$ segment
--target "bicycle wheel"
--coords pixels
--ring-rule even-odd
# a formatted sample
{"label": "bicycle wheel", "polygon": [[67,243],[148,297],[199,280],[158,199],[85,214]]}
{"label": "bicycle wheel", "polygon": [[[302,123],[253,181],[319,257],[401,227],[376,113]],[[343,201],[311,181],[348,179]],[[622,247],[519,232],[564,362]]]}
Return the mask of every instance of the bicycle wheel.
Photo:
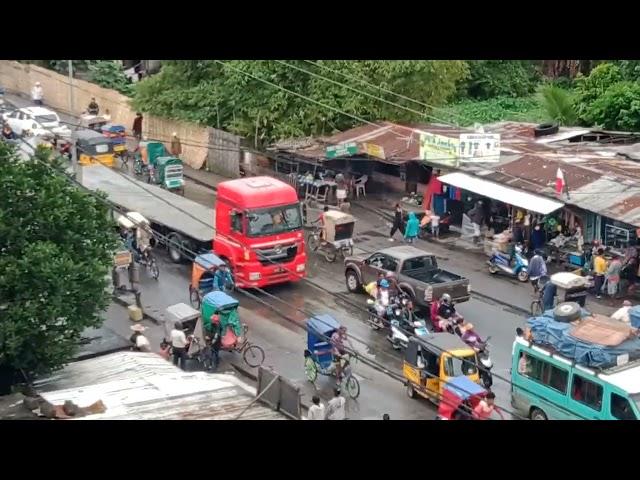
{"label": "bicycle wheel", "polygon": [[199,310],[201,305],[201,301],[199,293],[197,289],[190,288],[190,303],[192,307]]}
{"label": "bicycle wheel", "polygon": [[542,314],[542,306],[540,300],[536,300],[531,303],[530,310],[532,316],[536,316]]}
{"label": "bicycle wheel", "polygon": [[305,373],[308,380],[312,383],[317,379],[318,372],[317,367],[313,359],[310,356],[305,359]]}
{"label": "bicycle wheel", "polygon": [[153,279],[158,280],[159,274],[159,268],[155,259],[153,257],[149,259],[148,267],[149,271],[150,274]]}
{"label": "bicycle wheel", "polygon": [[316,252],[319,247],[319,241],[317,236],[312,234],[311,236],[310,234],[307,240],[307,244],[310,250]]}
{"label": "bicycle wheel", "polygon": [[346,381],[346,388],[347,392],[352,399],[356,399],[360,393],[360,387],[359,382],[355,376],[349,375]]}
{"label": "bicycle wheel", "polygon": [[257,345],[250,345],[243,351],[243,358],[245,362],[251,367],[255,368],[261,366],[263,363],[265,358],[265,354],[263,349]]}

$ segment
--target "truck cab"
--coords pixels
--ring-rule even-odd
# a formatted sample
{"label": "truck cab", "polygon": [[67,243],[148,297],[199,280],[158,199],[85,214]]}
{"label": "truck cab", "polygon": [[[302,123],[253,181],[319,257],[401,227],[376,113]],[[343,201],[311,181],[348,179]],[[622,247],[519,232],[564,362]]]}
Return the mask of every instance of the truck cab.
{"label": "truck cab", "polygon": [[218,185],[215,212],[215,228],[216,232],[213,244],[214,253],[227,261],[233,269],[237,286],[243,288],[259,287],[299,280],[305,277],[306,257],[303,230],[303,218],[301,204],[294,188],[288,184],[271,177],[261,176],[227,181]]}

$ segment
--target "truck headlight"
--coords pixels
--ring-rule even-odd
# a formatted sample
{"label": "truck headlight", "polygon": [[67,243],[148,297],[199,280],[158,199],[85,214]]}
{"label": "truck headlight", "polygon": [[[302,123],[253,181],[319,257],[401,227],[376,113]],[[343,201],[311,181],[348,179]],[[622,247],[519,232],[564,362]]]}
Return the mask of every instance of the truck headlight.
{"label": "truck headlight", "polygon": [[296,266],[296,271],[299,272],[304,272],[305,270],[305,264],[300,264]]}
{"label": "truck headlight", "polygon": [[260,279],[261,278],[261,274],[258,272],[252,272],[250,273],[249,274],[249,280],[252,281],[256,281]]}

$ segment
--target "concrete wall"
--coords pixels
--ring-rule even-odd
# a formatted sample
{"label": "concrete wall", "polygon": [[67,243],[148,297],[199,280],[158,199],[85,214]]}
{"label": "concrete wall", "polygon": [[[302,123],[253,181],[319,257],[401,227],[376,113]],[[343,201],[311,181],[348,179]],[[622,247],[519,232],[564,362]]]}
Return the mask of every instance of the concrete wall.
{"label": "concrete wall", "polygon": [[[30,95],[30,91],[35,82],[40,82],[43,88],[45,105],[59,112],[78,117],[83,112],[90,101],[91,97],[95,97],[102,111],[109,109],[113,122],[124,125],[127,129],[131,129],[136,112],[131,107],[129,98],[113,90],[103,88],[85,81],[74,79],[70,88],[68,77],[40,67],[11,61],[0,60],[0,82],[8,92]],[[183,151],[182,160],[192,168],[199,169],[206,164],[210,170],[233,178],[238,176],[241,155],[239,148],[241,137],[213,129],[186,122],[172,120],[145,114],[143,124],[143,136],[170,144],[172,132],[176,132],[181,140]],[[224,149],[238,148],[238,152],[228,152],[211,150],[208,145],[215,142]],[[73,104],[70,103],[70,93],[73,89]]]}

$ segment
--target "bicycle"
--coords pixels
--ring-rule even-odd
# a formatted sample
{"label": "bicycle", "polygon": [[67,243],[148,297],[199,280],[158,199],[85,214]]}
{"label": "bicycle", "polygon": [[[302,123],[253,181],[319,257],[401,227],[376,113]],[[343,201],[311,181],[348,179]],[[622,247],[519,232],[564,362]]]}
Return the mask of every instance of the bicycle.
{"label": "bicycle", "polygon": [[248,331],[248,327],[245,323],[243,326],[243,340],[241,343],[237,343],[230,349],[227,351],[235,351],[242,355],[244,361],[249,367],[256,368],[263,364],[265,357],[264,351],[260,346],[250,343],[247,336]]}
{"label": "bicycle", "polygon": [[129,172],[129,152],[125,152],[117,156],[120,158],[120,169],[126,172]]}
{"label": "bicycle", "polygon": [[212,372],[216,370],[218,366],[219,362],[219,358],[214,354],[213,349],[211,345],[207,344],[207,342],[203,345],[198,338],[194,336],[190,341],[196,345],[200,345],[202,346],[195,355],[191,357],[197,361],[203,367],[205,371]]}

